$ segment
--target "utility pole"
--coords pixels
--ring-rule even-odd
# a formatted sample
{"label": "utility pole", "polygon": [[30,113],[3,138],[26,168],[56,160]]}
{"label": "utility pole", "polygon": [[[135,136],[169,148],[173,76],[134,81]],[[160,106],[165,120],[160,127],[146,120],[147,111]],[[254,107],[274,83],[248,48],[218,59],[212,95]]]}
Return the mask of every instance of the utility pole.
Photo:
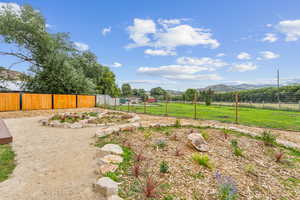
{"label": "utility pole", "polygon": [[279,109],[280,109],[281,105],[280,107],[280,90],[279,92],[280,86],[280,77],[279,68],[277,71],[277,86],[278,92],[277,97]]}

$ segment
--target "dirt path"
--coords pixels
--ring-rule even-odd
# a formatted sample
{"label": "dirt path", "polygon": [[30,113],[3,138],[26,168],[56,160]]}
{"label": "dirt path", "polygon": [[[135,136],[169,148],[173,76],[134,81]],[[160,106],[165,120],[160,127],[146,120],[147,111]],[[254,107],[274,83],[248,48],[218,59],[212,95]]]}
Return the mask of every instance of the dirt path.
{"label": "dirt path", "polygon": [[39,117],[30,118],[8,119],[5,120],[14,138],[13,148],[17,155],[17,166],[11,178],[0,184],[0,199],[3,200],[96,200],[102,200],[103,198],[95,194],[92,189],[92,185],[95,181],[95,176],[94,171],[96,166],[94,158],[95,154],[95,148],[91,145],[96,128],[74,129],[61,129],[57,128],[43,127],[38,124]]}

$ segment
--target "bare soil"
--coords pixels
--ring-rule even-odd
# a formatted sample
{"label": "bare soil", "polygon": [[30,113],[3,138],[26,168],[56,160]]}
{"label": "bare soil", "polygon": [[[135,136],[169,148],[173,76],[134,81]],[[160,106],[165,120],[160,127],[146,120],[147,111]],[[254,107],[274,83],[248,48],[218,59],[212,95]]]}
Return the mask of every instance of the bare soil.
{"label": "bare soil", "polygon": [[38,121],[43,118],[39,117],[28,118],[4,119],[14,138],[12,146],[17,155],[16,159],[17,165],[11,177],[4,182],[0,183],[0,188],[1,200],[86,200],[104,199],[93,192],[93,183],[96,181],[94,172],[96,164],[94,158],[96,149],[93,145],[95,132],[98,128],[72,129],[52,128],[39,125]]}

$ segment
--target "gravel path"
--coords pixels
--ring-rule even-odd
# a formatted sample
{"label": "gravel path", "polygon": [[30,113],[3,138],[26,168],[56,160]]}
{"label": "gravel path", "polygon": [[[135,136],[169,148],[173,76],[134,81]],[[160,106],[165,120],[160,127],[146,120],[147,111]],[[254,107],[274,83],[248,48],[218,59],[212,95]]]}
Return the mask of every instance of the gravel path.
{"label": "gravel path", "polygon": [[38,121],[42,117],[34,117],[32,118],[6,119],[5,121],[11,132],[14,138],[13,148],[17,155],[17,166],[11,178],[4,182],[0,183],[0,199],[3,200],[96,200],[102,200],[103,198],[94,193],[92,186],[95,181],[96,176],[94,173],[96,166],[94,158],[96,149],[90,144],[94,142],[93,137],[97,128],[74,129],[64,129],[45,127],[39,126]]}

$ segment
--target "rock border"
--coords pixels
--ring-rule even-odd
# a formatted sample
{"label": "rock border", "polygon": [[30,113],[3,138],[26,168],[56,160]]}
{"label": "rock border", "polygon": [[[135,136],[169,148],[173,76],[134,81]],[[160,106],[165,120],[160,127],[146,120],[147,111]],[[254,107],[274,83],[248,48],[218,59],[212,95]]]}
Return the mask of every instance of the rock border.
{"label": "rock border", "polygon": [[[109,127],[115,125],[115,123],[106,123],[98,124],[88,123],[89,120],[91,120],[103,117],[104,116],[108,113],[115,112],[113,111],[104,111],[106,112],[99,113],[97,117],[91,117],[91,116],[87,119],[81,120],[78,122],[73,123],[63,122],[63,123],[58,120],[54,120],[50,121],[50,118],[40,120],[39,123],[43,126],[47,126],[59,128],[68,128],[75,129],[91,127]],[[140,117],[138,115],[130,113],[131,114],[125,113],[127,114],[131,116],[133,118],[128,119],[129,123],[133,123],[139,121],[140,119]],[[116,110],[116,113],[123,113],[125,112],[117,112]],[[70,114],[68,113],[61,113],[64,114]],[[124,124],[119,124],[122,125]]]}

